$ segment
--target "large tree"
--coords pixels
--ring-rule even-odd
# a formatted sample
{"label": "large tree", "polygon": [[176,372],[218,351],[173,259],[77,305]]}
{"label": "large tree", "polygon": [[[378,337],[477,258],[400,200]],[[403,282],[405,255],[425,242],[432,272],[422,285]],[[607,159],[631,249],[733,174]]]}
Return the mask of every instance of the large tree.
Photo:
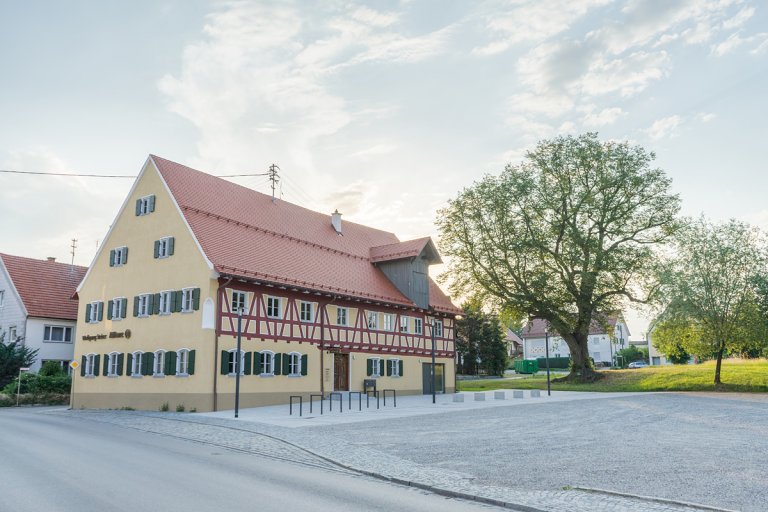
{"label": "large tree", "polygon": [[670,180],[663,171],[650,166],[656,155],[625,142],[602,141],[593,133],[575,137],[560,137],[540,142],[519,165],[510,165],[498,176],[489,175],[465,189],[438,213],[437,223],[441,233],[441,250],[451,259],[445,277],[455,295],[476,296],[494,300],[500,307],[544,319],[568,344],[573,362],[570,378],[593,380],[598,377],[589,359],[587,342],[591,322],[605,322],[605,314],[620,309],[624,302],[641,300],[635,284],[647,274],[652,262],[652,246],[666,241],[674,229],[680,198],[670,192]]}
{"label": "large tree", "polygon": [[503,376],[508,363],[507,345],[504,341],[504,330],[498,316],[492,313],[484,312],[480,304],[475,301],[469,301],[462,306],[463,312],[462,318],[457,321],[456,328],[456,350],[461,355],[462,367],[462,372],[471,375],[476,375],[481,367],[490,375],[498,375]]}
{"label": "large tree", "polygon": [[748,351],[762,343],[765,333],[756,283],[766,274],[766,255],[764,243],[758,230],[742,222],[732,220],[726,223],[714,224],[702,217],[689,223],[676,234],[673,246],[674,250],[659,272],[659,298],[665,310],[660,318],[688,335],[679,337],[680,342],[687,352],[707,358],[713,357],[717,360],[714,378],[714,384],[721,384],[721,362],[725,353],[739,354]]}

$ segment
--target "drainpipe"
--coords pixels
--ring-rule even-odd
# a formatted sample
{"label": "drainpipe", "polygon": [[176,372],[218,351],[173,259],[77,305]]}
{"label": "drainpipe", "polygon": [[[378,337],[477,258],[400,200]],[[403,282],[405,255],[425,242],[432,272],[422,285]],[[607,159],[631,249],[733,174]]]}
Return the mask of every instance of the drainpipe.
{"label": "drainpipe", "polygon": [[219,338],[221,330],[221,322],[222,318],[221,313],[221,293],[223,288],[230,284],[234,277],[228,277],[226,281],[220,284],[217,289],[216,302],[216,308],[215,312],[216,316],[216,325],[214,349],[213,389],[213,411],[217,412],[217,398],[218,364],[219,342]]}

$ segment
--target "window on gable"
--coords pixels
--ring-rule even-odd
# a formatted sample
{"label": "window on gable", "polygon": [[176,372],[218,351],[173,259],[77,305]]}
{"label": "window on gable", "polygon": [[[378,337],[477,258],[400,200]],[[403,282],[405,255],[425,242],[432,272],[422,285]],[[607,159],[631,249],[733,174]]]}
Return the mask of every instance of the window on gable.
{"label": "window on gable", "polygon": [[401,316],[400,319],[400,323],[399,328],[401,333],[409,333],[408,324],[409,317],[405,316]]}
{"label": "window on gable", "polygon": [[270,351],[264,351],[260,353],[261,366],[259,370],[261,375],[274,375],[274,363],[275,362],[274,353]]}
{"label": "window on gable", "polygon": [[155,244],[154,255],[155,259],[159,259],[166,258],[174,254],[174,249],[175,241],[174,237],[164,237],[154,242]]}
{"label": "window on gable", "polygon": [[383,316],[384,322],[384,330],[387,331],[393,331],[394,329],[394,315],[389,313],[385,313]]}
{"label": "window on gable", "polygon": [[247,293],[239,291],[232,291],[232,298],[231,309],[232,313],[238,313],[241,309],[244,312],[248,311]]}
{"label": "window on gable", "polygon": [[102,320],[103,316],[103,302],[94,301],[86,305],[86,315],[88,323],[97,323]]}
{"label": "window on gable", "polygon": [[276,297],[267,297],[267,316],[270,318],[281,318],[281,302],[280,298]]}
{"label": "window on gable", "polygon": [[414,333],[419,335],[423,334],[423,319],[421,318],[414,318]]}
{"label": "window on gable", "polygon": [[155,211],[155,195],[150,195],[137,199],[136,204],[136,216],[142,216],[147,215]]}
{"label": "window on gable", "polygon": [[111,299],[108,303],[108,315],[107,313],[108,320],[120,320],[126,317],[127,303],[127,299],[122,297]]}
{"label": "window on gable", "polygon": [[51,342],[72,343],[72,327],[68,326],[46,325],[44,327],[44,342]]}
{"label": "window on gable", "polygon": [[157,350],[154,354],[153,372],[153,376],[164,376],[165,363],[165,359],[166,353],[164,350]]}
{"label": "window on gable", "polygon": [[368,329],[373,330],[378,329],[378,314],[379,313],[371,311],[367,312],[367,325]]}
{"label": "window on gable", "polygon": [[110,266],[114,267],[126,265],[128,258],[128,247],[123,246],[110,251]]}
{"label": "window on gable", "polygon": [[345,307],[337,307],[336,314],[336,324],[340,326],[348,326],[348,309]]}
{"label": "window on gable", "polygon": [[299,306],[300,304],[300,320],[303,322],[313,322],[313,304],[309,302],[300,301]]}

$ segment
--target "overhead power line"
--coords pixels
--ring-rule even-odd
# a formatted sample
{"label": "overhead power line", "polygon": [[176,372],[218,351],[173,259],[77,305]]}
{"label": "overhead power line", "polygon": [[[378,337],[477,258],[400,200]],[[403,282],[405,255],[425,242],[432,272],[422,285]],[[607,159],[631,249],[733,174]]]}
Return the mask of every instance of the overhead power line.
{"label": "overhead power line", "polygon": [[[0,173],[49,176],[79,177],[96,178],[127,178],[134,179],[138,176],[124,175],[89,174],[68,173],[46,172],[28,171],[8,170],[0,169]],[[252,173],[248,174],[242,174],[224,175],[216,176],[221,178],[240,177],[267,176],[271,173]]]}

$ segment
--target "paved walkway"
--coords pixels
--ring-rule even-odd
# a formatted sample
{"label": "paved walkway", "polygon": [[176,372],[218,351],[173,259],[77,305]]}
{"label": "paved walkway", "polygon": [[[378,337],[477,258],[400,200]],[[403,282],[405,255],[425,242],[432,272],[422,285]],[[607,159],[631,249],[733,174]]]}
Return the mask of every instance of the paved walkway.
{"label": "paved walkway", "polygon": [[[638,482],[641,495],[666,493],[671,498],[700,495],[682,491],[686,486],[696,488],[708,483],[711,475],[705,466],[702,481],[684,479],[697,478],[695,470],[683,471],[675,478],[670,476],[679,468],[642,456],[636,461],[620,459],[622,469],[638,467],[622,474],[602,461],[614,461],[612,453],[594,453],[595,437],[589,434],[585,440],[573,439],[573,427],[579,431],[610,430],[617,441],[630,439],[639,433],[625,415],[619,415],[619,429],[610,417],[618,401],[628,402],[630,411],[643,407],[643,401],[679,395],[560,393],[549,397],[501,400],[472,401],[454,404],[449,396],[440,397],[440,404],[432,406],[430,397],[402,397],[395,408],[353,412],[345,411],[309,418],[288,417],[285,406],[242,411],[241,419],[233,420],[231,412],[208,414],[187,414],[117,411],[60,411],[56,413],[87,420],[104,421],[127,427],[196,441],[333,470],[352,470],[401,483],[431,489],[449,495],[475,496],[506,505],[513,510],[590,512],[595,511],[677,512],[713,509],[690,507],[666,502],[573,489],[567,486],[582,483],[571,477],[585,473],[594,481],[601,482],[594,476],[604,472],[612,485],[599,486],[616,490],[619,483]],[[739,475],[730,475],[722,469],[722,488],[713,495],[701,496],[702,500],[727,508],[728,503],[744,504],[743,510],[761,510],[762,493],[745,494],[746,489],[760,490],[754,480],[735,490],[741,494],[734,499],[715,499],[735,491],[728,488]],[[512,425],[516,422],[537,424],[542,435],[531,443]],[[570,444],[553,444],[546,439],[556,433],[556,442],[569,438]],[[687,450],[677,458],[677,466],[686,466]],[[668,432],[673,444],[686,432]],[[657,487],[653,474],[667,482],[672,485]],[[555,487],[553,477],[565,479],[565,485]],[[747,471],[753,471],[754,460],[749,458]],[[520,459],[514,450],[519,450],[526,456]],[[691,406],[685,406],[685,414],[691,414]],[[699,442],[695,431],[691,444]],[[582,415],[571,418],[575,411],[582,411]],[[555,420],[563,418],[562,426]],[[691,458],[694,465],[701,461]]]}

